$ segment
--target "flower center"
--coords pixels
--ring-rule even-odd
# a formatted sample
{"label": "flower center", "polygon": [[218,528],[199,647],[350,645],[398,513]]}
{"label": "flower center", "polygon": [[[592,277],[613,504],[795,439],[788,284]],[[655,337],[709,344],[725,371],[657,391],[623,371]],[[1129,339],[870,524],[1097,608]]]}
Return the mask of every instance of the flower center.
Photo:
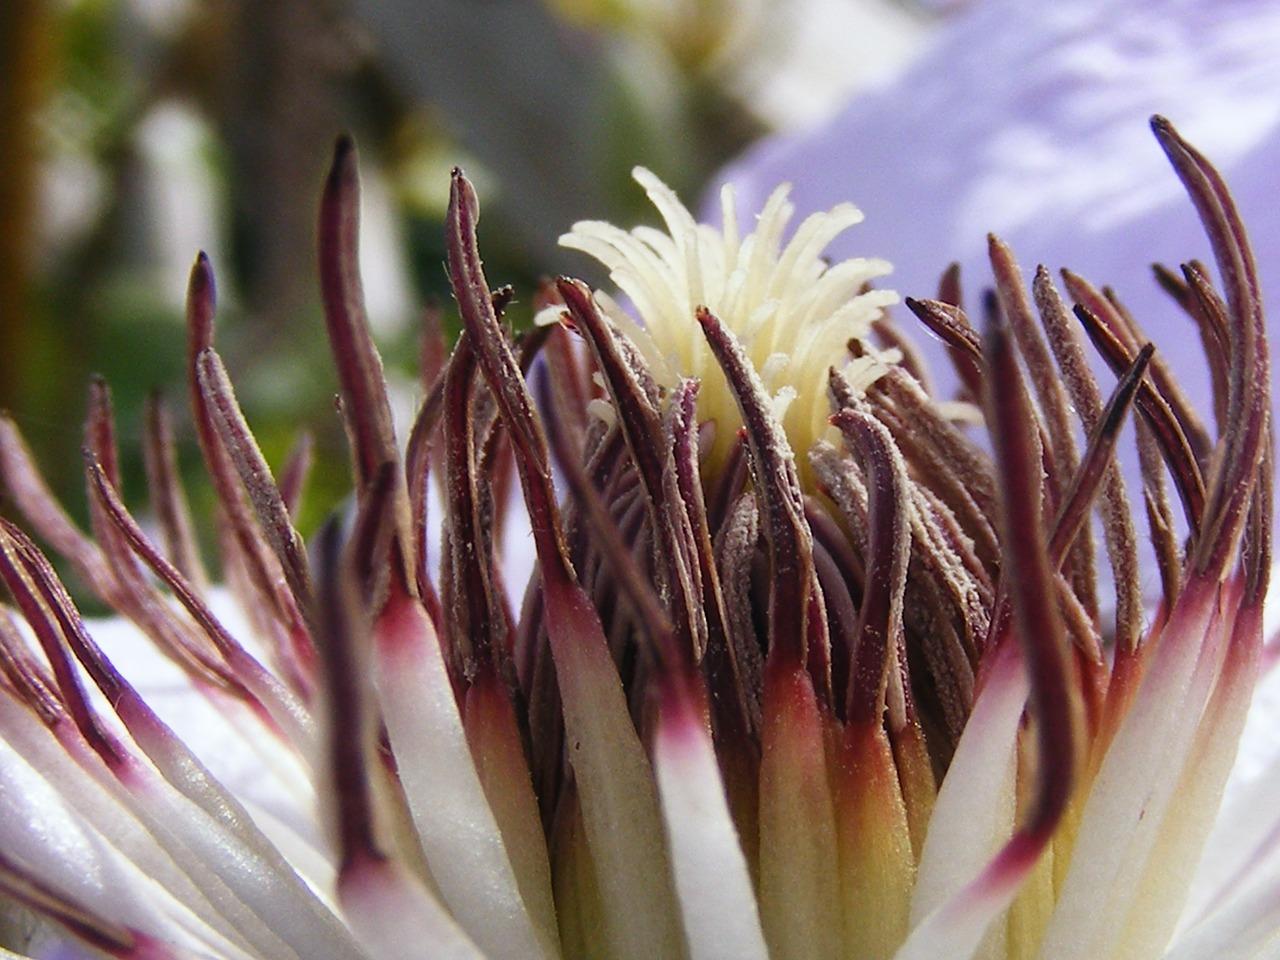
{"label": "flower center", "polygon": [[[667,232],[643,225],[628,232],[600,220],[579,222],[561,240],[562,245],[585,252],[606,267],[616,288],[631,306],[634,318],[605,293],[596,292],[603,311],[639,346],[659,383],[670,388],[682,378],[700,378],[699,419],[714,426],[714,438],[705,466],[713,471],[723,462],[742,424],[733,395],[694,318],[697,307],[706,306],[737,336],[774,400],[774,411],[799,457],[802,477],[807,470],[804,454],[829,431],[828,377],[831,366],[841,367],[856,387],[866,389],[898,355],[867,342],[873,322],[899,297],[892,291],[867,289],[870,283],[893,269],[885,260],[856,257],[831,266],[822,255],[835,236],[862,220],[862,212],[848,203],[804,219],[788,242],[783,240],[794,209],[784,184],[768,198],[753,232],[741,237],[734,193],[728,185],[721,192],[722,228],[697,223],[672,190],[646,169],[636,168],[633,174],[663,218]],[[853,339],[861,343],[861,355],[854,359],[847,348]]]}

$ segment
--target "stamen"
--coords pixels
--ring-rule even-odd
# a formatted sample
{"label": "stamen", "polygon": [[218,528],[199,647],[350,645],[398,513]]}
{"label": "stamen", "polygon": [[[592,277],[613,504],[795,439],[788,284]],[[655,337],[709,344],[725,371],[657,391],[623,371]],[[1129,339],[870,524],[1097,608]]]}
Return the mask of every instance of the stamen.
{"label": "stamen", "polygon": [[163,960],[176,957],[175,952],[135,931],[81,908],[32,876],[27,870],[0,851],[0,891],[6,899],[23,905],[51,918],[91,946],[117,957],[145,960]]}
{"label": "stamen", "polygon": [[610,659],[597,612],[575,576],[568,559],[560,515],[552,487],[546,441],[533,410],[532,399],[496,318],[475,242],[479,206],[469,181],[455,168],[447,218],[449,275],[469,336],[517,451],[516,461],[530,514],[541,571],[548,639],[562,700],[566,735],[575,747],[571,756],[588,845],[596,868],[609,948],[622,960],[676,957],[682,954],[679,913],[662,840],[662,829],[652,773],[629,716],[615,666]]}
{"label": "stamen", "polygon": [[208,576],[203,566],[187,499],[179,478],[171,412],[158,390],[149,396],[145,408],[146,429],[144,451],[147,477],[152,506],[163,534],[167,555],[188,581],[202,592],[208,590]]}
{"label": "stamen", "polygon": [[676,485],[674,463],[664,440],[661,420],[625,360],[618,337],[607,328],[584,284],[562,280],[556,285],[576,325],[590,344],[619,416],[620,427],[645,490],[650,526],[660,554],[659,572],[660,584],[667,595],[676,642],[688,664],[699,663],[706,646],[707,629],[701,593],[696,587],[697,560],[686,548],[693,540],[689,517]]}
{"label": "stamen", "polygon": [[990,458],[956,425],[940,417],[932,400],[909,378],[890,368],[871,390],[873,411],[889,430],[920,483],[945,503],[974,543],[974,549],[985,565],[995,567],[999,551],[994,522],[998,499]]}
{"label": "stamen", "polygon": [[867,489],[869,526],[866,550],[866,578],[858,620],[856,653],[846,693],[847,722],[865,724],[878,722],[883,715],[890,667],[895,662],[899,635],[902,629],[902,606],[911,544],[907,487],[906,467],[885,427],[869,415],[846,409],[832,417],[861,461]]}
{"label": "stamen", "polygon": [[[1099,500],[1105,542],[1116,592],[1115,643],[1122,656],[1136,650],[1143,630],[1145,613],[1137,554],[1138,546],[1126,485],[1118,464],[1108,458],[1104,465],[1103,487]],[[1086,358],[1077,325],[1073,323],[1047,269],[1039,266],[1033,284],[1033,291],[1041,322],[1062,378],[1086,435],[1091,436],[1104,418],[1101,392]],[[1145,426],[1139,425],[1139,436],[1145,434]]]}
{"label": "stamen", "polygon": [[452,572],[445,580],[451,650],[465,659],[461,669],[470,678],[481,664],[484,669],[501,673],[498,658],[510,645],[495,635],[506,620],[499,612],[492,582],[488,544],[482,530],[475,471],[475,440],[473,431],[471,389],[476,363],[467,333],[460,336],[445,374],[445,457],[448,495],[449,543]]}
{"label": "stamen", "polygon": [[1143,496],[1151,539],[1160,572],[1162,592],[1166,607],[1170,609],[1183,583],[1183,545],[1175,522],[1173,508],[1165,481],[1164,461],[1154,434],[1145,420],[1137,418],[1135,423],[1140,466],[1142,475]]}
{"label": "stamen", "polygon": [[[383,464],[400,462],[382,361],[373,341],[365,311],[358,256],[359,182],[354,140],[344,135],[338,139],[321,201],[319,220],[319,275],[327,333],[340,384],[341,408],[352,447],[358,500]],[[390,508],[395,519],[388,544],[393,564],[404,568],[396,574],[416,591],[417,578],[410,574],[416,564],[415,556],[419,551],[415,545],[407,486],[403,473],[397,470]]]}
{"label": "stamen", "polygon": [[267,671],[230,635],[179,570],[157,551],[127,510],[95,460],[88,463],[92,487],[105,511],[123,538],[135,553],[170,590],[203,631],[226,663],[227,669],[203,659],[201,665],[224,683],[229,692],[246,700],[250,705],[266,712],[262,717],[269,725],[280,724],[291,743],[300,748],[310,745],[314,732],[305,711],[288,690]]}
{"label": "stamen", "polygon": [[966,359],[974,377],[961,379],[969,387],[969,379],[975,379],[980,376],[983,365],[981,339],[976,329],[970,324],[961,306],[939,300],[921,300],[907,296],[903,302],[917,318],[933,333],[941,339],[954,354]]}
{"label": "stamen", "polygon": [[444,366],[447,361],[443,330],[438,308],[427,308],[425,320],[422,374],[426,395],[415,417],[407,443],[405,457],[405,473],[410,505],[412,539],[416,544],[414,574],[418,593],[433,623],[439,628],[442,621],[441,606],[428,566],[428,522],[427,511],[429,475],[433,466],[437,466],[440,455],[436,441],[443,410]]}
{"label": "stamen", "polygon": [[359,487],[369,482],[382,463],[399,461],[381,361],[370,336],[358,266],[359,185],[355,144],[348,135],[338,138],[321,202],[319,222],[319,271],[327,331],[341,386],[343,408],[352,432],[354,460]]}
{"label": "stamen", "polygon": [[[93,478],[87,476],[90,514],[95,536],[114,575],[114,589],[104,599],[116,610],[127,616],[152,637],[159,647],[192,674],[215,686],[236,686],[224,670],[173,616],[152,584],[148,582],[135,556],[103,509],[100,498],[95,495]],[[104,382],[96,381],[91,385],[89,409],[85,427],[87,454],[118,490],[120,478],[109,393]]]}
{"label": "stamen", "polygon": [[1253,492],[1252,480],[1267,450],[1269,362],[1256,266],[1237,209],[1221,177],[1201,154],[1184,141],[1165,118],[1156,116],[1150,121],[1158,141],[1175,168],[1202,220],[1223,279],[1228,307],[1226,331],[1231,360],[1225,422],[1233,426],[1225,433],[1219,460],[1215,461],[1205,517],[1207,526],[1193,554],[1193,569],[1209,576],[1220,576],[1235,550]]}
{"label": "stamen", "polygon": [[116,589],[115,576],[97,544],[83,533],[61,506],[35,465],[29,449],[13,421],[0,411],[0,476],[14,505],[37,534],[71,565],[76,574],[99,599],[111,596]]}
{"label": "stamen", "polygon": [[53,690],[54,681],[32,653],[25,638],[20,634],[8,610],[0,607],[0,672],[11,687],[5,692],[14,694],[34,711],[44,725],[51,726],[66,714]]}
{"label": "stamen", "polygon": [[1121,427],[1154,351],[1154,347],[1148,343],[1139,352],[1132,366],[1116,386],[1089,437],[1085,455],[1072,477],[1057,514],[1047,548],[1050,565],[1056,567],[1062,563],[1067,551],[1087,518],[1089,506],[1096,494],[1104,472],[1113,462],[1112,458]]}
{"label": "stamen", "polygon": [[314,587],[302,537],[292,524],[288,508],[237,402],[232,384],[219,355],[210,347],[201,351],[197,359],[196,370],[203,401],[222,444],[258,517],[259,529],[266,538],[283,570],[294,599],[303,611],[311,609],[314,602]]}
{"label": "stamen", "polygon": [[677,491],[689,521],[692,552],[698,561],[695,570],[707,627],[707,648],[705,652],[709,681],[720,675],[722,683],[711,682],[712,688],[722,692],[716,699],[740,699],[741,685],[735,660],[728,646],[723,599],[719,573],[715,565],[714,553],[700,473],[699,426],[696,414],[697,397],[700,385],[697,380],[681,380],[670,397],[669,426]]}
{"label": "stamen", "polygon": [[[65,609],[71,603],[61,590],[48,563],[24,534],[9,522],[0,517],[0,574],[27,622],[33,629],[52,668],[60,698],[84,739],[110,769],[117,772],[127,766],[127,756],[111,733],[105,728],[91,705],[79,675],[67,650],[68,645],[80,655],[87,641],[78,620]],[[94,679],[108,696],[117,689],[118,674],[99,656],[84,657]]]}
{"label": "stamen", "polygon": [[1173,295],[1183,309],[1197,324],[1205,357],[1209,365],[1213,395],[1214,415],[1220,434],[1226,429],[1226,406],[1229,389],[1228,355],[1229,357],[1227,306],[1210,282],[1206,268],[1196,260],[1182,265],[1183,279],[1178,279],[1157,265],[1157,277],[1162,286]]}
{"label": "stamen", "polygon": [[273,642],[273,652],[290,687],[305,699],[314,685],[314,648],[301,608],[292,593],[284,587],[279,561],[265,541],[247,506],[234,463],[217,430],[215,415],[200,386],[200,355],[213,345],[214,286],[212,269],[206,254],[200,253],[193,266],[188,288],[188,379],[194,426],[204,462],[217,498],[219,511],[226,521],[222,545],[225,565],[232,570],[241,569],[250,595],[242,598],[246,610],[265,610],[268,615],[258,619],[267,626],[266,634]]}
{"label": "stamen", "polygon": [[279,495],[290,518],[296,519],[305,487],[314,461],[314,438],[310,432],[304,430],[297,437],[287,456],[281,469],[278,484]]}
{"label": "stamen", "polygon": [[[1040,415],[1047,441],[1045,478],[1048,509],[1060,511],[1064,503],[1063,482],[1078,471],[1079,456],[1073,434],[1069,398],[1034,317],[1018,265],[1009,246],[992,234],[988,239],[989,256],[996,283],[996,290],[1003,316],[1012,332],[1038,400]],[[1075,594],[1095,622],[1098,614],[1093,538],[1088,525],[1080,524],[1074,539],[1068,542],[1069,552],[1064,559],[1064,567]]]}
{"label": "stamen", "polygon": [[377,824],[371,773],[374,750],[373,727],[368,693],[361,680],[366,676],[358,659],[355,598],[351,597],[351,584],[343,574],[342,534],[336,520],[330,519],[318,533],[315,551],[318,589],[316,595],[317,650],[323,669],[326,714],[328,722],[326,753],[332,779],[333,820],[341,873],[348,873],[364,862],[384,863],[390,856]]}
{"label": "stamen", "polygon": [[[769,621],[769,655],[790,663],[807,663],[815,654],[821,664],[826,658],[825,617],[815,617],[815,605],[821,607],[811,564],[811,533],[803,518],[803,506],[792,450],[770,413],[768,398],[753,366],[743,353],[735,337],[709,311],[702,309],[696,314],[712,350],[725,373],[738,404],[744,424],[757,496],[760,497],[772,573]],[[825,688],[830,678],[820,676],[819,689]]]}
{"label": "stamen", "polygon": [[[1177,488],[1191,531],[1201,530],[1205,507],[1205,484],[1193,447],[1165,397],[1144,380],[1139,388],[1136,400],[1137,406],[1150,428]],[[1110,327],[1082,305],[1077,304],[1074,311],[1096,347],[1119,378],[1131,366],[1136,354],[1115,335]]]}
{"label": "stamen", "polygon": [[1011,601],[1016,635],[1026,657],[1038,741],[1036,790],[1032,806],[1014,839],[1042,849],[1062,816],[1079,772],[1083,727],[1080,685],[1060,617],[1048,551],[1044,541],[1041,507],[1041,465],[1035,421],[1005,329],[996,323],[984,332],[988,371],[988,418],[997,459],[1002,501],[1002,576]]}

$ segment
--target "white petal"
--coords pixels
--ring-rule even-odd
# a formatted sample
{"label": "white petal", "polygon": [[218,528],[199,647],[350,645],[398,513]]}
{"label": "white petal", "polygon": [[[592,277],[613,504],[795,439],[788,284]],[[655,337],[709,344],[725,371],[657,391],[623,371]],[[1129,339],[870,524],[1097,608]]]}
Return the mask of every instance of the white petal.
{"label": "white petal", "polygon": [[684,927],[692,960],[767,960],[768,955],[753,889],[737,831],[731,819],[709,732],[690,712],[687,703],[665,709],[656,735],[654,764]]}
{"label": "white petal", "polygon": [[392,599],[375,634],[374,681],[417,832],[433,876],[453,916],[490,957],[523,960],[553,955],[554,947],[537,933],[525,908],[504,843],[479,780],[434,629],[422,608],[413,600]]}
{"label": "white petal", "polygon": [[344,873],[339,888],[339,898],[349,925],[371,960],[420,960],[428,954],[433,960],[486,960],[484,955],[457,925],[431,894],[415,878],[404,872],[391,861],[379,861],[375,863],[366,862]]}
{"label": "white petal", "polygon": [[[1220,608],[1220,591],[1211,585],[1193,579],[1178,599],[1160,636],[1146,642],[1157,644],[1146,673],[1098,771],[1083,810],[1068,872],[1042,946],[1041,957],[1088,960],[1111,956],[1123,937],[1123,927],[1132,912],[1171,809],[1176,816],[1175,791],[1182,779],[1200,723],[1220,669],[1230,627]],[[1226,769],[1220,771],[1219,785],[1225,779]]]}
{"label": "white petal", "polygon": [[6,812],[0,820],[0,839],[8,856],[25,864],[34,876],[101,917],[195,952],[217,953],[233,960],[249,956],[192,913],[62,801],[59,791],[0,740],[0,805]]}
{"label": "white petal", "polygon": [[1012,834],[1016,739],[1030,687],[1014,642],[1006,639],[976,697],[973,710],[941,786],[921,856],[919,872],[911,908],[912,932],[896,960],[935,960],[940,956],[961,960],[974,955],[990,923],[1009,901],[1002,892],[974,884]]}

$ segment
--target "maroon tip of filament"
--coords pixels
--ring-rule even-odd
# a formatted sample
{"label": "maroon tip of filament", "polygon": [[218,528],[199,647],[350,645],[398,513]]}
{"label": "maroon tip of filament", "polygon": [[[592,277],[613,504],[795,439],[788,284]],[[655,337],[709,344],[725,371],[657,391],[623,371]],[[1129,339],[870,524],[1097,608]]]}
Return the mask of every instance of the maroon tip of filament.
{"label": "maroon tip of filament", "polygon": [[211,261],[203,251],[197,257],[192,267],[189,279],[187,297],[187,315],[191,355],[212,344],[216,296],[216,287]]}

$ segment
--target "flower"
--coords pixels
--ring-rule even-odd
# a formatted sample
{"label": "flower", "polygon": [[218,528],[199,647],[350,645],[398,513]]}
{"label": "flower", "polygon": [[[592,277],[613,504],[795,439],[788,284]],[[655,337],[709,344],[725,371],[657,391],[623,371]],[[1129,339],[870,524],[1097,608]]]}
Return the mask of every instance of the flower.
{"label": "flower", "polygon": [[[199,258],[188,293],[192,416],[218,505],[223,577],[244,607],[256,641],[231,634],[214,611],[175,475],[167,417],[158,408],[147,429],[158,547],[121,502],[108,392],[94,384],[85,438],[93,537],[75,528],[45,489],[13,423],[0,420],[0,476],[25,522],[98,597],[132,620],[267,760],[257,773],[292,786],[297,822],[286,823],[222,785],[103,652],[43,553],[17,523],[0,520],[0,571],[19,614],[0,617],[0,892],[96,950],[122,957],[775,957],[1156,957],[1226,955],[1274,934],[1266,839],[1184,916],[1191,870],[1216,810],[1262,654],[1261,609],[1269,566],[1271,476],[1267,353],[1253,261],[1228,193],[1211,165],[1158,117],[1153,129],[1205,222],[1223,281],[1220,295],[1194,264],[1174,286],[1201,331],[1220,393],[1213,440],[1133,321],[1079,277],[1068,283],[1080,320],[1120,375],[1105,404],[1059,294],[1041,270],[1029,298],[1008,247],[991,241],[998,297],[980,334],[955,303],[911,300],[913,310],[946,339],[986,418],[991,457],[923,390],[906,336],[876,311],[887,301],[842,283],[868,265],[822,267],[817,249],[850,212],[814,219],[777,258],[783,200],[751,239],[713,238],[649,179],[673,237],[578,226],[571,237],[602,254],[647,325],[625,322],[608,299],[564,277],[540,294],[561,321],[511,340],[500,320],[512,291],[489,287],[477,248],[478,199],[456,171],[448,217],[448,267],[465,332],[436,370],[403,455],[397,444],[356,272],[357,184],[352,144],[340,142],[320,208],[320,278],[355,474],[354,506],[304,543],[290,519],[307,469],[299,455],[274,479],[245,422],[214,344],[212,268]],[[1136,591],[1137,536],[1112,454],[1120,424],[1133,407],[1142,415],[1146,496],[1166,596],[1149,624]],[[818,330],[858,318],[817,386],[812,357],[779,359],[751,339],[809,296],[801,315]],[[512,470],[520,482],[539,566],[518,613],[496,549]],[[1102,625],[1088,521],[1097,504],[1120,598],[1115,626]],[[808,410],[820,385],[835,433],[783,424],[774,392],[790,386]],[[429,473],[441,480],[443,561],[435,576],[425,549]],[[1160,471],[1171,473],[1192,535],[1178,544]],[[718,368],[737,409],[699,403]],[[532,392],[523,376],[539,353],[546,362]],[[778,302],[741,293],[766,278]],[[714,417],[719,460],[701,431]],[[571,491],[558,500],[553,462]],[[713,364],[690,345],[700,331]]]}

